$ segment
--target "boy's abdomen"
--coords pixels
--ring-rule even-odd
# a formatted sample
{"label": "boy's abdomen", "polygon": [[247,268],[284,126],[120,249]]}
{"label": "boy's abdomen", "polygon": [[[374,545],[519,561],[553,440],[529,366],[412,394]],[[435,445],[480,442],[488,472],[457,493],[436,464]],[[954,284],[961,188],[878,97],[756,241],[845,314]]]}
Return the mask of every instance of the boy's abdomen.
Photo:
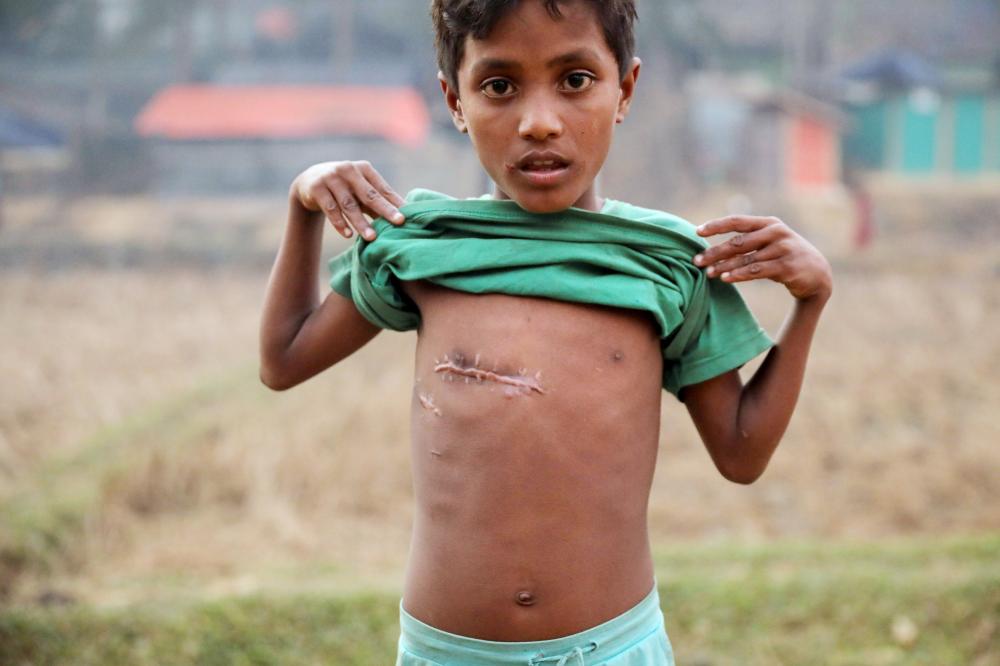
{"label": "boy's abdomen", "polygon": [[409,284],[406,289],[420,307],[423,322],[418,341],[412,411],[412,447],[416,514],[402,606],[414,617],[441,630],[485,640],[508,641],[542,640],[576,633],[616,617],[645,597],[654,582],[645,515],[658,446],[662,362],[652,321],[642,313],[502,295],[473,296],[422,284]]}

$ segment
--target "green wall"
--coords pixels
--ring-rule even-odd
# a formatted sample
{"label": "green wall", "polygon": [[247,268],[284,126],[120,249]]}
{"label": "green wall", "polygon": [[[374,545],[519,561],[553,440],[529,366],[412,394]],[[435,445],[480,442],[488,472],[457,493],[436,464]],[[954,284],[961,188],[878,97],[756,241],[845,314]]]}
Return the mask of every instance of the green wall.
{"label": "green wall", "polygon": [[953,95],[944,94],[936,108],[918,108],[907,93],[863,105],[851,105],[846,108],[853,122],[851,130],[843,136],[842,146],[846,163],[877,170],[887,170],[916,175],[939,173],[953,173],[960,176],[1000,171],[1000,97],[995,93],[957,93]]}
{"label": "green wall", "polygon": [[978,173],[984,170],[984,151],[986,144],[986,97],[982,95],[967,94],[958,96],[954,101],[954,129],[953,133],[954,149],[953,169],[958,173]]}
{"label": "green wall", "polygon": [[843,143],[844,153],[852,163],[870,169],[882,169],[888,166],[886,159],[887,141],[887,106],[885,102],[880,101],[864,106],[853,106],[848,109],[854,124],[853,130],[844,136]]}
{"label": "green wall", "polygon": [[907,99],[902,116],[902,170],[906,173],[921,174],[933,172],[935,168],[936,152],[938,148],[936,137],[940,113],[940,108],[932,110],[920,110],[911,102]]}

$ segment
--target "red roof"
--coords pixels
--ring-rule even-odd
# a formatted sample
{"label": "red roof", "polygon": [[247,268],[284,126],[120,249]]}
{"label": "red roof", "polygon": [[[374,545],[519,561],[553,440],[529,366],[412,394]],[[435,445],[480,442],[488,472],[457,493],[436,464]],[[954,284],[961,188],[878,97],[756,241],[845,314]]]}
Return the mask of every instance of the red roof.
{"label": "red roof", "polygon": [[143,136],[182,140],[209,140],[255,138],[289,139],[334,136],[379,136],[410,147],[418,146],[426,140],[430,129],[429,115],[424,101],[414,89],[404,87],[268,86],[177,85],[161,90],[147,104],[135,121],[136,131]]}

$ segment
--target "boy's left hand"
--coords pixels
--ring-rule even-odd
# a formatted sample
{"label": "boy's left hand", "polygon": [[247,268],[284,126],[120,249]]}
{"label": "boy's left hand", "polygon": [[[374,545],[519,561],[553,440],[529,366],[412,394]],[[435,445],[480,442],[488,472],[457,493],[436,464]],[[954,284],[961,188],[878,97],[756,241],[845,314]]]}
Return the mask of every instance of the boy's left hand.
{"label": "boy's left hand", "polygon": [[776,217],[731,216],[710,221],[697,228],[697,233],[704,238],[731,232],[738,234],[726,242],[709,248],[694,258],[695,265],[706,268],[708,278],[719,277],[724,281],[732,283],[767,278],[785,285],[794,297],[800,300],[827,299],[832,292],[832,270],[826,258],[811,244]]}

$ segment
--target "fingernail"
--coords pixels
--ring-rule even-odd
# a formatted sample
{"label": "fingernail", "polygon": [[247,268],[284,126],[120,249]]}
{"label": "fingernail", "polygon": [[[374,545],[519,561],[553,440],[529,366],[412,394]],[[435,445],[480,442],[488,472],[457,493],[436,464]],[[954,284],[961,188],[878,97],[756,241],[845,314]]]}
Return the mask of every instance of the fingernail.
{"label": "fingernail", "polygon": [[704,256],[702,255],[696,255],[694,259],[695,264],[700,266],[704,260]]}
{"label": "fingernail", "polygon": [[367,240],[371,240],[375,238],[375,233],[374,231],[369,229],[364,232],[364,235]]}
{"label": "fingernail", "polygon": [[392,217],[392,220],[397,223],[400,223],[404,221],[404,217],[401,213],[397,211]]}
{"label": "fingernail", "polygon": [[715,271],[715,267],[709,267],[707,270],[707,275],[711,276],[714,275]]}
{"label": "fingernail", "polygon": [[728,279],[731,275],[731,273],[730,272],[726,272],[721,275],[722,280],[723,279]]}

